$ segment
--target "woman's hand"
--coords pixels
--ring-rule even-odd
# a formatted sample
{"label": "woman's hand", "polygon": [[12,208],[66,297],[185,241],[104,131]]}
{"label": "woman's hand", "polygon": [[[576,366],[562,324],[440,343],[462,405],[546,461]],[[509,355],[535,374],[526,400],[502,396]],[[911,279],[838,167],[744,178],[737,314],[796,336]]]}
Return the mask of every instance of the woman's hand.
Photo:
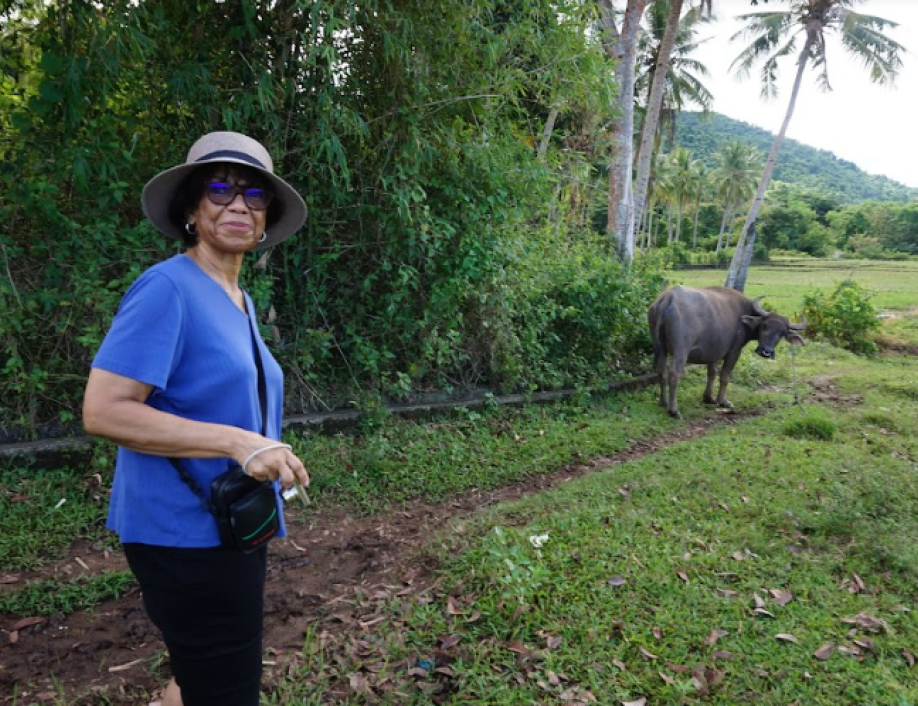
{"label": "woman's hand", "polygon": [[254,433],[251,438],[246,440],[246,449],[242,449],[242,457],[235,460],[244,466],[244,471],[250,476],[257,480],[263,481],[268,480],[273,481],[278,480],[284,488],[288,488],[297,483],[307,487],[310,481],[309,476],[303,464],[287,445]]}

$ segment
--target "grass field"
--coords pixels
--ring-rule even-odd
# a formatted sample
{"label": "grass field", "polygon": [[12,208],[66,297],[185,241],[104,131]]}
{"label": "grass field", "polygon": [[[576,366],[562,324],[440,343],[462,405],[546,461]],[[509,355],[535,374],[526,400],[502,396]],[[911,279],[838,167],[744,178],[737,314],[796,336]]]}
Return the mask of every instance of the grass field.
{"label": "grass field", "polygon": [[[306,625],[303,651],[280,668],[262,704],[320,706],[343,685],[348,692],[334,703],[412,705],[630,704],[636,706],[755,703],[761,706],[918,706],[918,419],[918,376],[912,356],[862,358],[815,341],[798,351],[793,361],[783,345],[775,362],[744,354],[732,380],[731,399],[746,417],[629,462],[610,466],[518,503],[488,508],[433,535],[422,559],[435,563],[440,579],[434,592],[374,604],[353,640],[321,639]],[[313,474],[313,513],[348,503],[365,514],[382,513],[402,502],[443,500],[470,488],[492,488],[612,454],[715,413],[701,403],[702,371],[696,367],[679,389],[683,421],[670,420],[656,404],[656,389],[541,408],[461,412],[430,425],[390,419],[359,435],[289,437]],[[43,478],[22,469],[6,469],[0,476],[0,563],[6,572],[32,567],[62,554],[74,539],[100,541],[105,489],[92,474],[55,473]],[[794,262],[751,270],[746,292],[789,314],[806,293],[850,276],[876,292],[877,306],[906,313],[918,310],[918,263]],[[108,576],[102,586],[69,588],[71,606],[118,590],[122,576]],[[42,590],[5,594],[4,612],[40,610]],[[689,284],[721,284],[723,271],[679,271],[672,280]],[[48,504],[65,495],[68,503],[49,513]]]}
{"label": "grass field", "polygon": [[[873,304],[885,312],[915,312],[918,307],[918,261],[827,260],[807,258],[777,260],[767,265],[755,265],[750,268],[745,290],[748,295],[754,297],[766,295],[765,301],[770,308],[786,314],[799,311],[804,296],[818,290],[829,293],[844,279],[850,278],[875,293]],[[672,283],[700,286],[723,285],[727,271],[716,269],[676,270],[669,279]]]}

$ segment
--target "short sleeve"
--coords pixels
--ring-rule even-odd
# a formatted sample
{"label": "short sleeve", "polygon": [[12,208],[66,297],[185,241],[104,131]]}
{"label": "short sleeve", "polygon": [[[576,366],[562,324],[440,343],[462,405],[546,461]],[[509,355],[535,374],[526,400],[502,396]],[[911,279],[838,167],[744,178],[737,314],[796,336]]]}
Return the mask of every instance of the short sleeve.
{"label": "short sleeve", "polygon": [[168,277],[156,272],[147,271],[138,278],[127,291],[109,330],[92,362],[92,366],[151,385],[159,390],[164,390],[180,352],[183,311],[181,297],[175,285]]}

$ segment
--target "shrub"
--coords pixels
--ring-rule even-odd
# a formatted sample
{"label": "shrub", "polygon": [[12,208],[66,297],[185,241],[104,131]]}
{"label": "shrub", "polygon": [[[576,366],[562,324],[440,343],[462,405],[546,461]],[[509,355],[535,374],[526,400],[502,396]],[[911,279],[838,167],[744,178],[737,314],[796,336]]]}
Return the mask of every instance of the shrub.
{"label": "shrub", "polygon": [[818,290],[804,297],[803,312],[807,322],[807,330],[810,337],[824,340],[860,355],[870,355],[876,352],[877,347],[871,336],[879,327],[878,310],[870,302],[872,294],[853,280],[847,279],[840,283],[832,294],[826,294]]}

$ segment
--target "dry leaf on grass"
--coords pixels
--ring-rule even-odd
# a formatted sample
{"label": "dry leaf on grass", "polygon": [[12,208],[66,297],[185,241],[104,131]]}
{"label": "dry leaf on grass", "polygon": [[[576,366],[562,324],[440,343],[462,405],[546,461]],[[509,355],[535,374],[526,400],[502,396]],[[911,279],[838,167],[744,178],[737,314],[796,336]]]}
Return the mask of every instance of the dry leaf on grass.
{"label": "dry leaf on grass", "polygon": [[820,660],[824,661],[828,659],[838,646],[834,643],[823,643],[814,653],[814,657]]}
{"label": "dry leaf on grass", "polygon": [[722,630],[712,630],[708,637],[705,639],[704,644],[706,646],[713,646],[719,639],[728,635],[728,631]]}
{"label": "dry leaf on grass", "polygon": [[645,697],[641,697],[635,700],[629,701],[621,701],[622,706],[645,706],[647,702]]}
{"label": "dry leaf on grass", "polygon": [[644,648],[639,646],[638,649],[639,653],[646,659],[650,660],[654,660],[658,659],[658,657]]}
{"label": "dry leaf on grass", "polygon": [[775,637],[776,640],[797,644],[799,641],[794,635],[790,634],[780,633],[782,634],[776,634]]}

